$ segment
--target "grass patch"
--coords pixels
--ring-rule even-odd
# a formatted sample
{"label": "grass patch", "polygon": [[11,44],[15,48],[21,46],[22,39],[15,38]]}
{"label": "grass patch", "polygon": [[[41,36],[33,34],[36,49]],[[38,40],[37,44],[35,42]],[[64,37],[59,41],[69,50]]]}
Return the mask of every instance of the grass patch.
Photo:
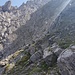
{"label": "grass patch", "polygon": [[28,53],[26,53],[26,55],[22,57],[20,61],[16,62],[16,66],[20,65],[23,66],[26,64],[30,57],[30,54]]}
{"label": "grass patch", "polygon": [[69,47],[72,43],[72,41],[70,40],[58,40],[57,44],[63,49],[65,49]]}
{"label": "grass patch", "polygon": [[41,69],[39,67],[35,67],[30,71],[29,75],[33,75],[35,73],[36,75],[37,72],[41,72]]}

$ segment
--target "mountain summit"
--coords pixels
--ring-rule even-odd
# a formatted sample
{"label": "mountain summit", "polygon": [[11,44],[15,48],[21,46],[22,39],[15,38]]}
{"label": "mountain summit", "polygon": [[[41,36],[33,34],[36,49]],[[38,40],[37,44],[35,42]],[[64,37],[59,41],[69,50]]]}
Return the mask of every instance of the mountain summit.
{"label": "mountain summit", "polygon": [[11,9],[11,1],[7,1],[2,7],[2,9],[4,12],[7,11],[9,12]]}

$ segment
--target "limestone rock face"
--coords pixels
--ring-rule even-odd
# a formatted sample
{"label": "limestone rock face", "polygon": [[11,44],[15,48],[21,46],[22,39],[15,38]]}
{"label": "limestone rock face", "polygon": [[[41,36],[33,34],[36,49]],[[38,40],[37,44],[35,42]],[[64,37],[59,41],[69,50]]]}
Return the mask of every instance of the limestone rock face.
{"label": "limestone rock face", "polygon": [[11,1],[7,1],[3,7],[2,5],[2,10],[5,12],[6,11],[10,12],[11,8]]}
{"label": "limestone rock face", "polygon": [[68,50],[63,51],[59,57],[58,59],[58,63],[57,61],[60,71],[61,75],[75,75],[75,50],[70,49],[66,49]]}

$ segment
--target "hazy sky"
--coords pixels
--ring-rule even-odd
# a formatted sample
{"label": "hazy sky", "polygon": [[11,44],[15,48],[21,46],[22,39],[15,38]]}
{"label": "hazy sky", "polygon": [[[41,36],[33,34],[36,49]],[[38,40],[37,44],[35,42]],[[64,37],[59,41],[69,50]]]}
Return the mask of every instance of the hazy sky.
{"label": "hazy sky", "polygon": [[[12,5],[16,6],[20,6],[22,3],[28,1],[26,0],[10,0],[12,1]],[[9,0],[0,0],[0,7],[2,4],[3,6],[5,2]]]}

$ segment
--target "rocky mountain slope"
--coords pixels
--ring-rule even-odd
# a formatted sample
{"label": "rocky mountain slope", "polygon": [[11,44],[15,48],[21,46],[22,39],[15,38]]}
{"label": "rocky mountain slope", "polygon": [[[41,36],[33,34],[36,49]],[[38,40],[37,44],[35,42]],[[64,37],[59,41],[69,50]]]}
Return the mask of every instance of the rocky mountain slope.
{"label": "rocky mountain slope", "polygon": [[[73,61],[75,57],[74,55],[75,51],[75,46],[72,44],[75,44],[74,33],[74,13],[75,1],[73,0],[34,0],[29,0],[25,5],[24,3],[19,7],[14,7],[11,5],[11,1],[6,2],[5,5],[1,6],[0,9],[0,48],[1,49],[0,54],[0,74],[3,75],[74,75],[75,73],[75,69],[73,66],[75,65],[74,61]],[[72,59],[71,57],[72,55]],[[71,58],[72,60],[70,60]]]}
{"label": "rocky mountain slope", "polygon": [[[26,24],[22,26],[15,32],[17,35],[17,37],[20,37],[15,39],[16,41],[13,42],[9,48],[5,49],[4,53],[5,52],[7,55],[6,50],[7,52],[7,49],[9,54],[13,52],[16,50],[17,50],[21,47],[26,44],[31,44],[33,40],[34,41],[35,41],[44,37],[48,31],[47,31],[50,26],[52,23],[58,16],[67,5],[70,1],[71,0],[66,0],[66,2],[62,0],[61,0],[58,2],[55,0],[53,0],[49,2],[41,8],[36,11],[36,12],[32,14],[30,20],[28,20]],[[11,50],[10,53],[9,52],[9,50]],[[17,43],[17,47],[16,45]]]}
{"label": "rocky mountain slope", "polygon": [[11,1],[6,2],[3,6],[0,7],[0,45],[1,49],[0,50],[2,50],[2,49],[7,47],[8,45],[12,43],[13,39],[14,41],[16,37],[16,34],[13,35],[13,32],[17,30],[17,29],[23,25],[25,25],[27,20],[31,19],[30,18],[30,14],[34,13],[37,9],[42,7],[45,3],[49,1],[50,0],[48,0],[45,2],[44,2],[41,0],[40,1],[42,2],[39,2],[38,0],[36,1],[27,1],[27,2],[25,5],[24,3],[18,8],[19,7],[14,7],[11,5]]}

